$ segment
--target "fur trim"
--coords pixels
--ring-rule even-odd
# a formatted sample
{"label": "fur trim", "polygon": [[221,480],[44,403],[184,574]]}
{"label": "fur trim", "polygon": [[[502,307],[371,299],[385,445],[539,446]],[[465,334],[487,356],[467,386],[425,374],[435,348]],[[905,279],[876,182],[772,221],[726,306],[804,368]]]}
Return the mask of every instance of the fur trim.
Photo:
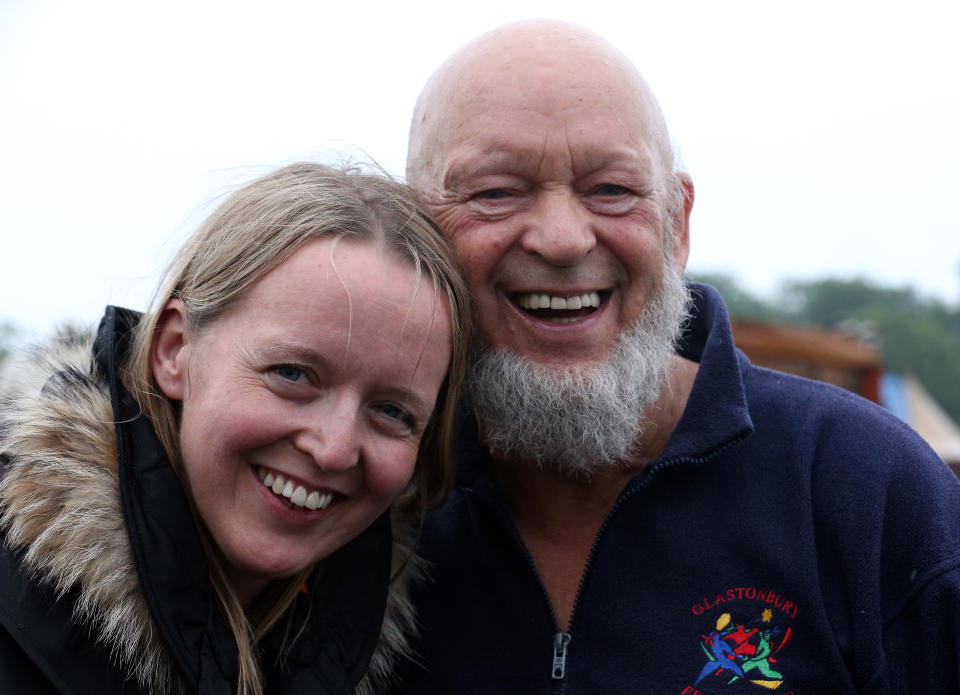
{"label": "fur trim", "polygon": [[[93,334],[69,330],[59,332],[49,344],[31,352],[9,379],[5,380],[0,407],[0,452],[10,458],[0,484],[0,523],[10,547],[23,553],[23,563],[32,576],[54,588],[59,598],[77,589],[76,619],[109,649],[121,669],[133,675],[150,693],[169,693],[184,690],[171,659],[153,622],[140,588],[120,502],[113,414],[108,387],[96,378],[91,365]],[[409,651],[409,638],[416,628],[413,608],[406,596],[408,584],[421,570],[413,554],[414,537],[408,521],[394,511],[393,575],[385,618],[377,646],[366,673],[354,692],[358,695],[372,695],[388,680],[399,657]]]}
{"label": "fur trim", "polygon": [[11,459],[0,485],[1,522],[9,547],[24,553],[23,562],[29,573],[55,589],[59,599],[76,588],[78,598],[74,611],[79,623],[89,626],[92,635],[109,648],[119,665],[153,693],[171,692],[173,668],[140,590],[120,502],[113,412],[107,386],[94,380],[91,363],[93,335],[61,330],[48,345],[32,351],[27,362],[35,366],[21,374],[15,383],[5,386],[10,399],[4,406],[3,437],[0,448]]}

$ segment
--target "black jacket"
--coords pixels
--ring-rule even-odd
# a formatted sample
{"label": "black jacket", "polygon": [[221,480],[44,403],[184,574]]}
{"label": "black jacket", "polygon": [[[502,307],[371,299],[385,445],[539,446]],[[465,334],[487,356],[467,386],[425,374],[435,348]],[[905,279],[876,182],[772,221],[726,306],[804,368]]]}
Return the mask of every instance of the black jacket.
{"label": "black jacket", "polygon": [[[35,354],[16,386],[6,386],[0,409],[0,534],[0,693],[148,693],[185,692],[218,695],[234,692],[237,663],[236,643],[217,609],[199,536],[184,492],[152,428],[118,378],[138,315],[130,311],[109,307],[93,344],[89,336],[63,334]],[[413,620],[399,581],[390,582],[398,567],[410,565],[408,546],[392,538],[390,514],[385,514],[366,531],[320,564],[291,608],[260,643],[267,693],[375,693],[404,645]]]}

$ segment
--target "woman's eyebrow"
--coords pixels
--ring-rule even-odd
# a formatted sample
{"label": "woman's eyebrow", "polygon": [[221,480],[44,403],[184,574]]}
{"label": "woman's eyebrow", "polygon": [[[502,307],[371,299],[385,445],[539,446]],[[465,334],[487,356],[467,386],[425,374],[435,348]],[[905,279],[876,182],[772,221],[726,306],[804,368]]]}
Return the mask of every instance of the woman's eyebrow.
{"label": "woman's eyebrow", "polygon": [[432,405],[427,401],[412,390],[404,387],[397,387],[384,388],[383,394],[389,397],[393,398],[406,404],[414,410],[424,411],[427,416],[432,410]]}
{"label": "woman's eyebrow", "polygon": [[304,362],[315,363],[325,363],[329,361],[320,352],[310,347],[293,342],[278,342],[256,347],[253,351],[258,354],[268,357],[281,357],[285,359],[293,359]]}

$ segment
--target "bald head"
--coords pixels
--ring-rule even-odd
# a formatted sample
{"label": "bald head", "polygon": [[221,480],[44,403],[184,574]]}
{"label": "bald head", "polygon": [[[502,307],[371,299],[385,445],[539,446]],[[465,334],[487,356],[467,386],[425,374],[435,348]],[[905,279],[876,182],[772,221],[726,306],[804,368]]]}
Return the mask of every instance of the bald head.
{"label": "bald head", "polygon": [[655,97],[632,63],[618,50],[600,37],[577,26],[552,20],[538,20],[517,23],[498,28],[476,39],[451,56],[430,78],[419,98],[411,125],[406,175],[411,183],[425,192],[435,187],[444,156],[470,120],[512,109],[528,109],[547,114],[561,114],[580,105],[607,105],[622,119],[636,119],[635,127],[642,128],[659,160],[659,165],[668,172],[673,169],[673,156],[665,123]]}

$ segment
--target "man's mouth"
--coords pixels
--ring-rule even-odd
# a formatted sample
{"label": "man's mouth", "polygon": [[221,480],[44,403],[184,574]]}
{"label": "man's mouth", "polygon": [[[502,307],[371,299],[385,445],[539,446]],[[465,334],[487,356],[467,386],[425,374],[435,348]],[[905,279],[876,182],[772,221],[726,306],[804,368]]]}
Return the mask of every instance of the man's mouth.
{"label": "man's mouth", "polygon": [[601,293],[594,291],[580,294],[568,295],[560,295],[541,293],[517,293],[512,296],[512,301],[525,312],[538,318],[557,323],[571,323],[577,321],[594,312],[601,305]]}
{"label": "man's mouth", "polygon": [[307,490],[304,486],[287,479],[281,474],[273,472],[259,465],[256,470],[264,486],[268,488],[277,496],[294,508],[311,510],[324,509],[329,505],[335,495],[331,492],[323,493],[316,490]]}

